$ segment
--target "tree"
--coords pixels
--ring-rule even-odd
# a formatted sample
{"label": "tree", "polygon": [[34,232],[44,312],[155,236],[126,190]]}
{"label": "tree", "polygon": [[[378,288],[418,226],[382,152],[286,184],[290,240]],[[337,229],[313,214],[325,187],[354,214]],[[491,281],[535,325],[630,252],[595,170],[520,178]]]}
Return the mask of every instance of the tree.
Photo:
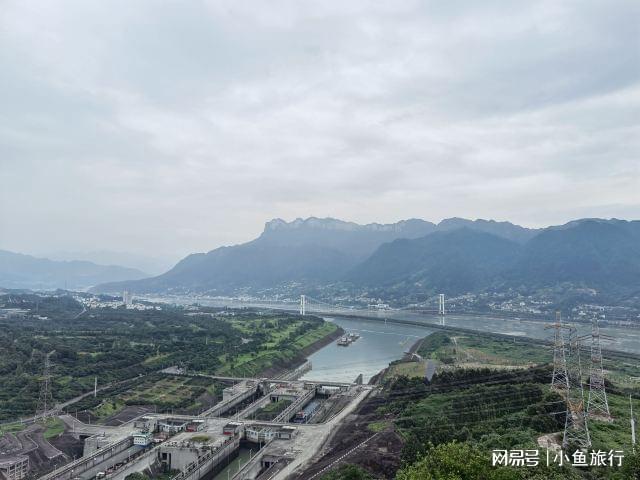
{"label": "tree", "polygon": [[492,467],[490,454],[468,443],[449,442],[432,447],[415,462],[398,471],[397,480],[571,480],[580,478],[579,474],[573,469],[541,465],[537,467]]}
{"label": "tree", "polygon": [[451,442],[439,445],[430,449],[414,463],[405,467],[398,472],[397,480],[510,480],[519,478],[515,473],[506,469],[492,467],[490,460],[485,453],[466,443]]}

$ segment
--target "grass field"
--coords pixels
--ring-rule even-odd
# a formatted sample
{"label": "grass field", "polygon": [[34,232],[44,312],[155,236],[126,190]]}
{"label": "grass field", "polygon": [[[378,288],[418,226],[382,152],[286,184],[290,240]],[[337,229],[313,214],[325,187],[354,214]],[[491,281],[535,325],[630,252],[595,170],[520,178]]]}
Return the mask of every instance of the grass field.
{"label": "grass field", "polygon": [[[206,406],[198,399],[205,394],[220,398],[224,385],[220,382],[204,377],[198,377],[155,374],[141,379],[122,388],[115,388],[105,392],[99,403],[81,404],[82,409],[86,409],[100,421],[120,412],[130,405],[141,405],[154,406],[159,411],[168,411],[174,409],[197,412]],[[90,402],[94,399],[90,398],[86,401]]]}
{"label": "grass field", "polygon": [[397,363],[390,365],[389,370],[386,374],[384,378],[388,378],[400,376],[405,376],[409,378],[418,377],[423,377],[425,374],[426,365],[426,361],[418,361],[414,362],[403,362]]}
{"label": "grass field", "polygon": [[[629,397],[610,393],[607,395],[611,415],[614,418],[612,423],[594,420],[589,421],[589,428],[592,442],[595,449],[609,450],[614,449],[621,449],[627,451],[632,451],[631,440],[630,410]],[[640,401],[634,400],[634,408],[640,410]],[[589,393],[585,392],[585,399]]]}
{"label": "grass field", "polygon": [[255,345],[255,349],[250,352],[245,352],[230,359],[226,354],[218,358],[223,365],[217,373],[221,375],[230,375],[250,377],[256,376],[266,370],[278,365],[282,366],[297,356],[303,350],[318,341],[333,333],[338,328],[335,324],[327,322],[315,324],[308,330],[300,334],[296,333],[303,327],[305,322],[301,320],[292,321],[288,317],[280,329],[273,324],[278,320],[257,320],[232,321],[233,326],[247,335],[253,335],[258,331],[265,335],[260,345]]}
{"label": "grass field", "polygon": [[12,423],[8,424],[0,425],[0,436],[6,433],[15,433],[23,430],[26,428],[26,424],[25,424],[17,422],[16,423]]}

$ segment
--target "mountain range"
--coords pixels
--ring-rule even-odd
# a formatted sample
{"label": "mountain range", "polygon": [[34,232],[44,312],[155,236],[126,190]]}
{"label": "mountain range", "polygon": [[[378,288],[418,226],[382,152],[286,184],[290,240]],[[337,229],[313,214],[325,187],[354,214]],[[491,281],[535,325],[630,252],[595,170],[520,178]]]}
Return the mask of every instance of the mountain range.
{"label": "mountain range", "polygon": [[142,279],[148,275],[136,269],[112,265],[100,265],[86,261],[55,261],[45,258],[40,258],[4,250],[0,250],[0,287],[19,289],[49,290],[59,288],[64,288],[80,290],[102,283],[118,280],[131,280]]}
{"label": "mountain range", "polygon": [[315,286],[338,283],[358,288],[381,287],[430,290],[453,294],[496,288],[544,288],[567,282],[586,287],[618,292],[640,290],[640,221],[584,219],[542,229],[530,229],[507,222],[450,218],[436,224],[415,218],[391,224],[358,224],[330,218],[322,219],[312,217],[286,222],[278,218],[266,223],[263,233],[256,239],[246,243],[187,256],[166,273],[152,278],[99,285],[94,291],[118,292],[124,289],[140,293],[180,292],[193,291],[227,295],[242,289],[263,288],[296,283]]}

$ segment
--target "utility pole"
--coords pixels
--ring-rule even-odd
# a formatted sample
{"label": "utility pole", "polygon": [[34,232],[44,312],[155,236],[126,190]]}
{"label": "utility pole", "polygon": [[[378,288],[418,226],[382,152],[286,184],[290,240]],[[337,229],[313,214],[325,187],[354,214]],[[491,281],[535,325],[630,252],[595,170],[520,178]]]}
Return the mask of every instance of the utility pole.
{"label": "utility pole", "polygon": [[580,339],[577,334],[577,329],[573,326],[569,326],[569,352],[567,364],[567,373],[568,387],[565,393],[565,399],[567,405],[565,427],[563,438],[563,449],[572,446],[577,446],[582,449],[588,448],[591,444],[587,421],[587,416],[585,412],[584,395],[582,384],[582,373],[580,359],[580,350],[581,344]]}
{"label": "utility pole", "polygon": [[303,293],[303,295],[300,295],[300,307],[299,312],[302,316],[306,315],[306,297]]}
{"label": "utility pole", "polygon": [[602,361],[602,352],[600,339],[601,337],[599,329],[597,317],[592,320],[591,349],[591,357],[589,381],[589,395],[587,409],[589,416],[598,415],[608,419],[611,417],[606,392],[604,371]]}
{"label": "utility pole", "polygon": [[553,346],[554,350],[553,355],[553,370],[551,386],[552,389],[560,391],[566,391],[569,387],[566,356],[566,348],[564,339],[563,328],[567,327],[562,324],[559,310],[556,314],[556,320],[553,324],[545,326],[545,329],[552,328],[554,329],[554,335]]}
{"label": "utility pole", "polygon": [[97,377],[94,377],[94,398],[98,397],[97,396]]}

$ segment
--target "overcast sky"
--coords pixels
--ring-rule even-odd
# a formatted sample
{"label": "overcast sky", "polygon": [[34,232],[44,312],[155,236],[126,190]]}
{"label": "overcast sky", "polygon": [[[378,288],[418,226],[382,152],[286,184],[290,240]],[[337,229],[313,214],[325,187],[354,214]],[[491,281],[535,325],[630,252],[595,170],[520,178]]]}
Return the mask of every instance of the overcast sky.
{"label": "overcast sky", "polygon": [[636,1],[357,1],[262,1],[0,0],[0,248],[29,253],[106,249],[175,256],[251,239],[274,217],[330,216],[360,222],[392,222],[413,216],[433,221],[452,216],[509,220],[528,226],[555,224],[586,216],[640,218],[640,3]]}

